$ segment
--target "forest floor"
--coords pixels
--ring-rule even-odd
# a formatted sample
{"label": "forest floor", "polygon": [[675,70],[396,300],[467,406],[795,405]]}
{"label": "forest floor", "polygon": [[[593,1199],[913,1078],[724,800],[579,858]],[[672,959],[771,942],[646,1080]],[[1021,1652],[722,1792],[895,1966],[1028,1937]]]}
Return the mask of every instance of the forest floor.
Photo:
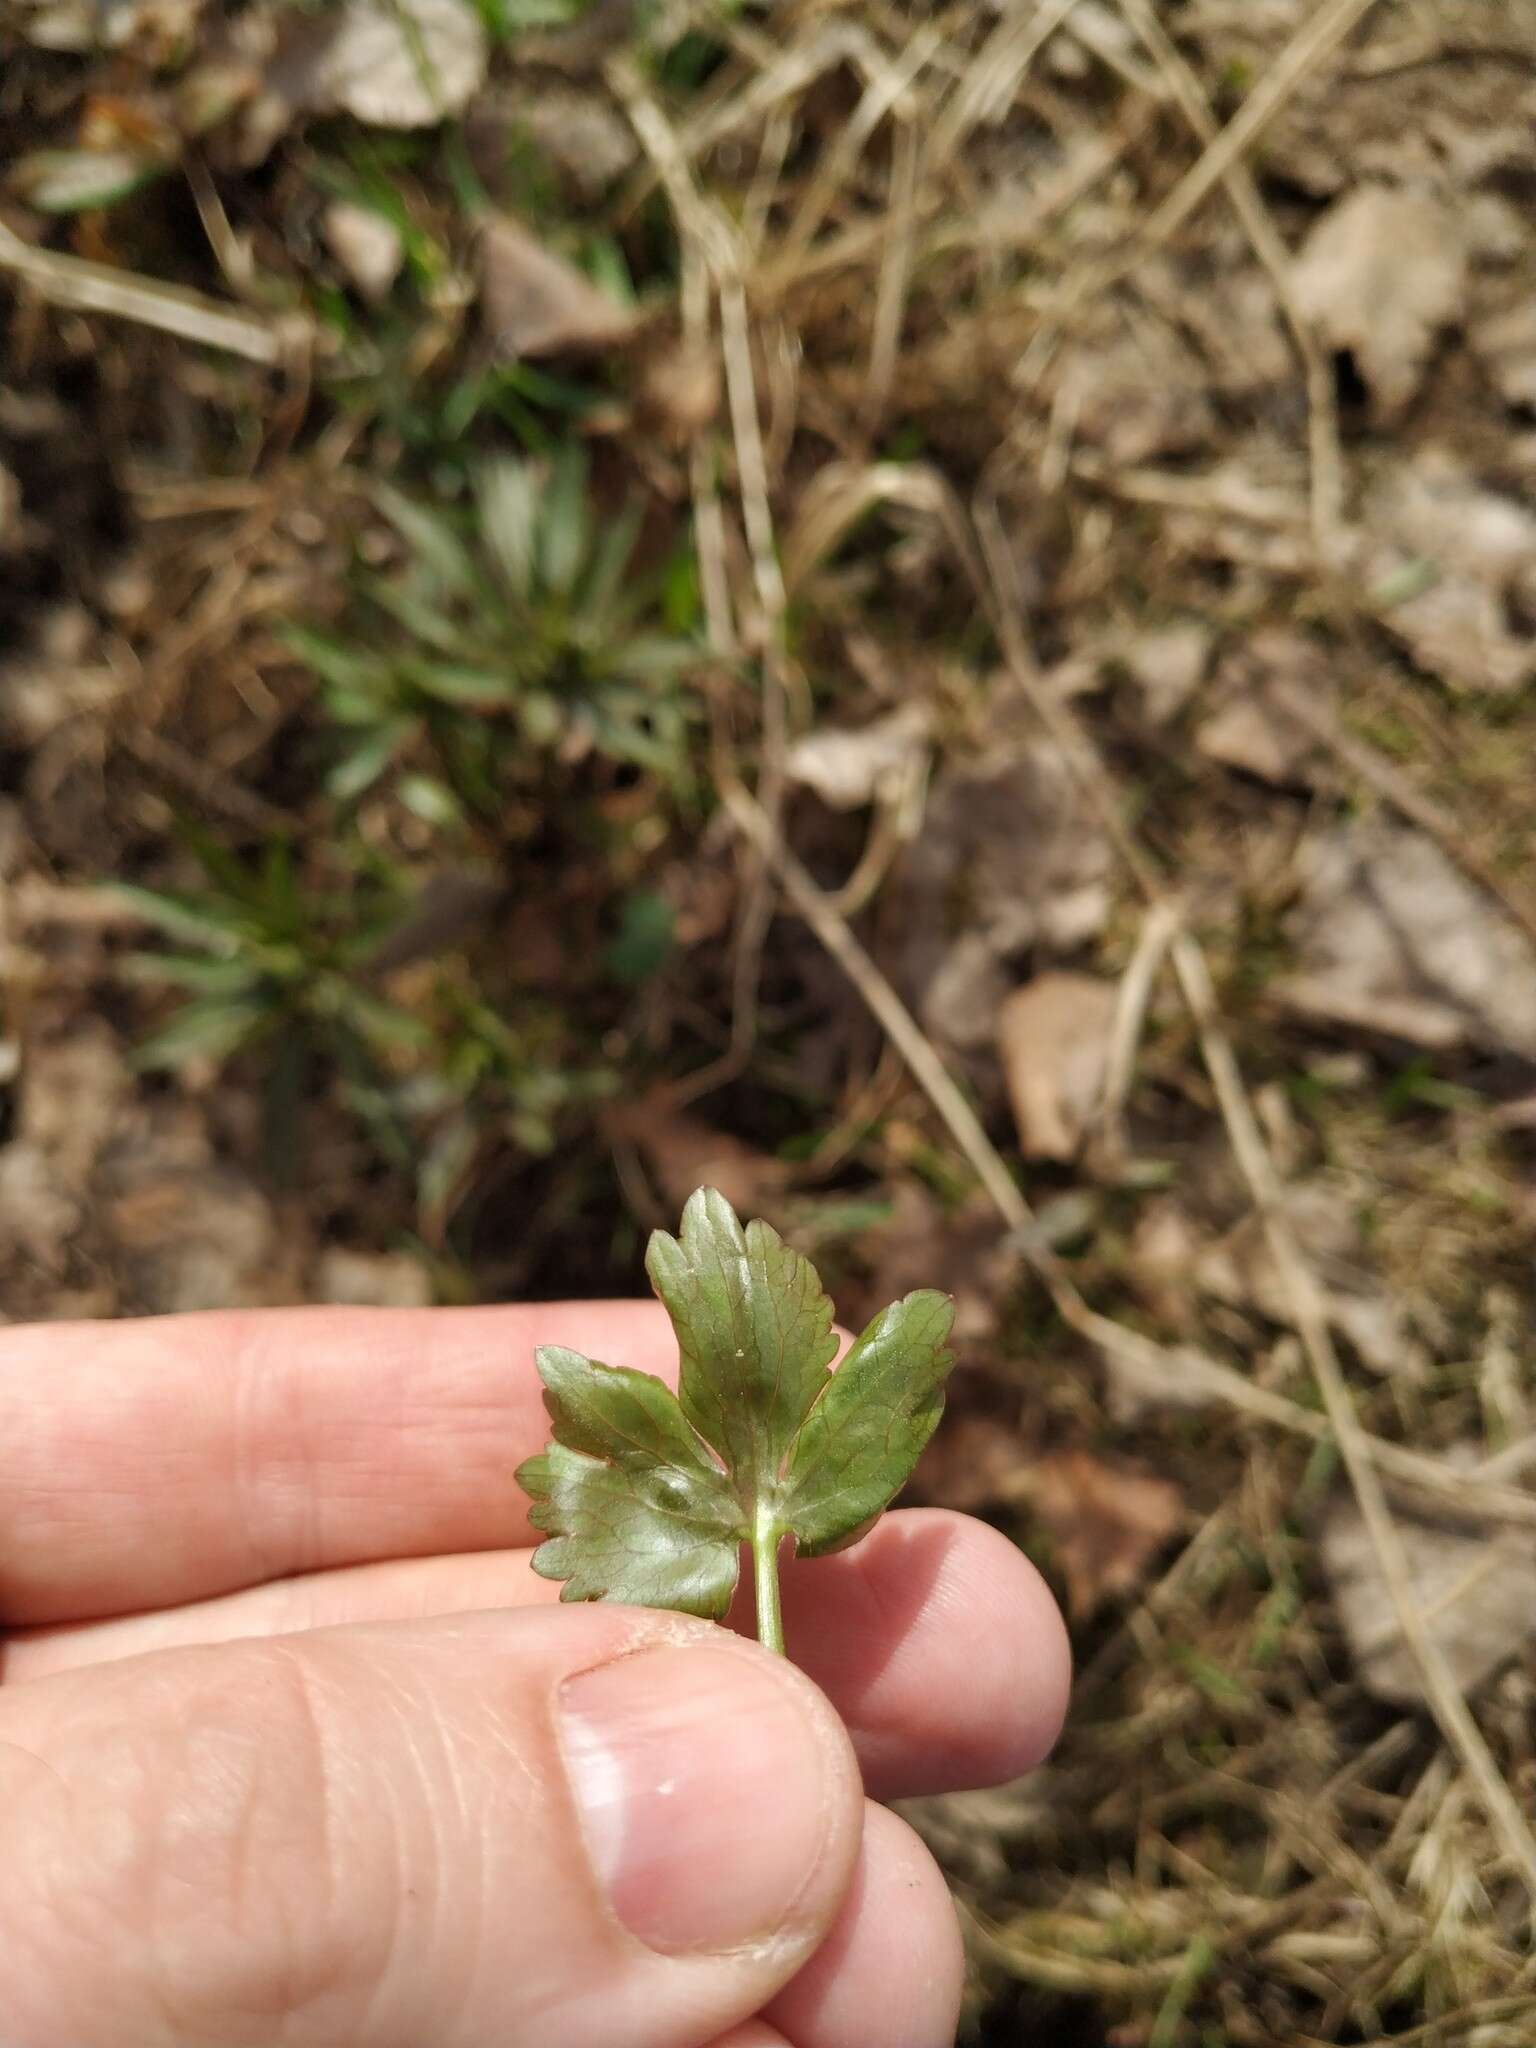
{"label": "forest floor", "polygon": [[1053,1761],[1023,1785],[913,1807],[960,1897],[975,1960],[971,2039],[1070,2048],[1527,2048],[1536,2035],[1536,1351],[1536,12],[1520,0],[662,0],[652,7],[564,0],[4,0],[0,15],[0,1301],[14,1320],[308,1300],[396,1303],[637,1292],[644,1235],[708,1180],[813,1254],[849,1323],[917,1284],[957,1295],[962,1365],[914,1494],[988,1516],[1030,1550],[1068,1605],[1080,1668],[1072,1724]]}

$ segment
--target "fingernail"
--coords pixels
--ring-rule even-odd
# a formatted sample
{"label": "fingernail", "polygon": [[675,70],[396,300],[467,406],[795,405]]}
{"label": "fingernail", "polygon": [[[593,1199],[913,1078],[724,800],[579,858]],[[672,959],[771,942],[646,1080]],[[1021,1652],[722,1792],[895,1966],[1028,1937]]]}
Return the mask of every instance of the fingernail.
{"label": "fingernail", "polygon": [[591,1859],[616,1915],[636,1935],[655,1949],[726,1951],[783,1929],[826,1850],[840,1765],[830,1731],[801,1687],[742,1653],[702,1647],[643,1651],[569,1680],[562,1691],[563,1745]]}

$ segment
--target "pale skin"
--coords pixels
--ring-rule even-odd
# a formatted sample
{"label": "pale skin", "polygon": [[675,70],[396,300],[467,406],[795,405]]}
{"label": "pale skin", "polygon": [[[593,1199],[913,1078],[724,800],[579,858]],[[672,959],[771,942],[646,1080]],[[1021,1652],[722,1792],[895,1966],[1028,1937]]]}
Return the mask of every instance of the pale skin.
{"label": "pale skin", "polygon": [[911,1830],[874,1801],[1009,1780],[1039,1761],[1060,1729],[1070,1674],[1063,1626],[1037,1573],[1004,1537],[971,1519],[929,1509],[893,1512],[851,1551],[784,1571],[785,1662],[750,1640],[750,1599],[730,1628],[622,1607],[567,1605],[528,1565],[534,1540],[511,1472],[547,1438],[532,1351],[546,1341],[675,1378],[676,1347],[656,1304],[599,1302],[438,1311],[293,1310],[0,1331],[0,2010],[9,2048],[712,2048],[950,2048],[962,1976],[955,1917],[941,1876]]}

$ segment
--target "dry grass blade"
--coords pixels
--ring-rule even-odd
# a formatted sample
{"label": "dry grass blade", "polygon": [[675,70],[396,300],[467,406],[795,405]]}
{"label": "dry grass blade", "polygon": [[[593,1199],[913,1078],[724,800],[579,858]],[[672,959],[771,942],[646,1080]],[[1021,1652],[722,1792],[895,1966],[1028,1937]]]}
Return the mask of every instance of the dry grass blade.
{"label": "dry grass blade", "polygon": [[1304,22],[1242,104],[1241,108],[1143,225],[1139,241],[1146,250],[1165,243],[1245,155],[1307,77],[1319,68],[1373,7],[1377,0],[1325,0]]}
{"label": "dry grass blade", "polygon": [[179,338],[234,354],[259,365],[277,367],[302,353],[312,340],[308,322],[297,316],[281,322],[231,308],[185,287],[168,285],[65,253],[31,247],[0,222],[0,271],[7,271],[55,306],[129,320]]}

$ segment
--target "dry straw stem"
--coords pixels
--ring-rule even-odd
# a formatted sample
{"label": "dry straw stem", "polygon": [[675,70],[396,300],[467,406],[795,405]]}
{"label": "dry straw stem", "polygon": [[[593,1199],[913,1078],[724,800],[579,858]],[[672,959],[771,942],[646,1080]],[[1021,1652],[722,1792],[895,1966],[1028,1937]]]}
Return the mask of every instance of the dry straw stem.
{"label": "dry straw stem", "polygon": [[278,321],[227,307],[193,290],[165,284],[65,253],[34,248],[0,223],[0,271],[9,272],[51,304],[78,311],[127,319],[162,332],[234,354],[263,366],[278,367],[301,353],[310,344],[310,329],[300,316]]}
{"label": "dry straw stem", "polygon": [[[673,207],[683,247],[692,334],[706,332],[710,291],[716,298],[742,524],[751,560],[758,618],[750,638],[757,646],[763,683],[761,793],[775,818],[782,803],[788,731],[788,691],[785,628],[786,597],[772,512],[746,293],[741,282],[746,259],[740,236],[719,208],[700,194],[691,172],[692,156],[630,58],[610,63],[609,78]],[[744,900],[735,929],[731,1042],[725,1063],[736,1067],[746,1058],[755,1036],[761,957],[773,906],[765,868],[759,860],[744,878]],[[692,475],[694,501],[704,514],[699,530],[702,583],[712,646],[722,658],[739,650],[740,636],[730,599],[722,509],[708,466],[708,451],[701,446],[695,453]]]}
{"label": "dry straw stem", "polygon": [[1202,155],[1147,220],[1139,239],[1144,250],[1154,249],[1167,241],[1243,157],[1305,79],[1319,67],[1376,4],[1376,0],[1328,0],[1306,19],[1224,129],[1214,137]]}

